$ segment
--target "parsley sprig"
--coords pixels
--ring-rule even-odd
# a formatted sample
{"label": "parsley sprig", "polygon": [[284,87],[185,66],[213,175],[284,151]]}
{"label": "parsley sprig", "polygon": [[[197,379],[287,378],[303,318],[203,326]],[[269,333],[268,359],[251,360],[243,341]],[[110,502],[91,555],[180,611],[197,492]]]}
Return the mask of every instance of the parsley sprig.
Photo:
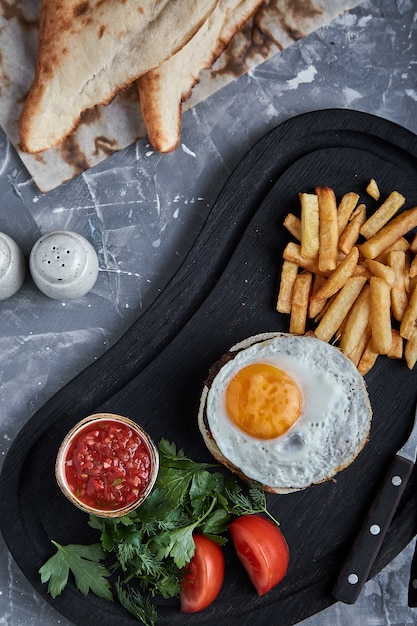
{"label": "parsley sprig", "polygon": [[89,516],[89,525],[100,533],[100,542],[87,546],[75,544],[63,546],[53,541],[57,551],[40,569],[42,583],[48,582],[48,591],[54,598],[62,592],[67,583],[70,570],[74,577],[77,589],[86,594],[90,591],[101,598],[114,600],[109,579],[112,575],[118,576],[114,589],[121,604],[140,621],[147,626],[152,626],[156,620],[156,610],[151,598],[159,595],[165,598],[178,597],[181,589],[181,573],[193,556],[195,548],[193,533],[197,531],[204,534],[222,546],[226,541],[225,533],[232,519],[237,516],[258,513],[264,513],[277,523],[267,509],[265,493],[259,484],[251,483],[245,493],[236,481],[215,470],[218,465],[195,462],[173,443],[161,438],[159,444],[160,466],[157,480],[151,493],[140,507],[128,515],[113,519]]}
{"label": "parsley sprig", "polygon": [[108,600],[112,600],[113,596],[110,590],[110,584],[107,579],[111,573],[99,562],[105,558],[105,554],[100,544],[95,544],[87,546],[81,545],[71,545],[63,546],[52,540],[57,549],[57,553],[43,565],[39,571],[43,583],[48,582],[48,591],[54,599],[62,592],[68,581],[69,571],[71,570],[74,576],[77,589],[85,595],[91,590],[94,594]]}

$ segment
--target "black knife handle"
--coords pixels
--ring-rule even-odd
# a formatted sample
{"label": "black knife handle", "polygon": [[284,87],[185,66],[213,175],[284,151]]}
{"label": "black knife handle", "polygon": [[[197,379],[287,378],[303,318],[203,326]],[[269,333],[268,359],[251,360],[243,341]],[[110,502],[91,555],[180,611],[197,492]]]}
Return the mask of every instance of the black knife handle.
{"label": "black knife handle", "polygon": [[417,606],[417,544],[416,542],[410,569],[410,575],[408,593],[408,606],[413,608]]}
{"label": "black knife handle", "polygon": [[356,601],[369,575],[371,569],[382,543],[414,465],[411,461],[397,454],[391,465],[362,525],[344,564],[332,592],[336,599],[345,603],[352,604]]}

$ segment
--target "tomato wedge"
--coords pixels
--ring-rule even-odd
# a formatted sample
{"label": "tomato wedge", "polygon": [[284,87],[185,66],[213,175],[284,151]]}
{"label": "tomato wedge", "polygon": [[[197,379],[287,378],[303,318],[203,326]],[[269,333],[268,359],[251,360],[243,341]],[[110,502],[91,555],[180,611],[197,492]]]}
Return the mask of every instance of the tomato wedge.
{"label": "tomato wedge", "polygon": [[281,531],[272,521],[257,515],[247,515],[235,519],[230,525],[230,530],[234,546],[237,554],[248,574],[259,595],[263,595],[279,583],[283,578],[287,570],[289,562],[289,551],[287,543]]}
{"label": "tomato wedge", "polygon": [[220,546],[203,535],[197,533],[193,536],[195,543],[195,553],[185,571],[182,582],[182,590],[180,596],[180,603],[181,611],[189,613],[203,610],[211,604],[217,596],[222,586],[224,578],[224,556]]}

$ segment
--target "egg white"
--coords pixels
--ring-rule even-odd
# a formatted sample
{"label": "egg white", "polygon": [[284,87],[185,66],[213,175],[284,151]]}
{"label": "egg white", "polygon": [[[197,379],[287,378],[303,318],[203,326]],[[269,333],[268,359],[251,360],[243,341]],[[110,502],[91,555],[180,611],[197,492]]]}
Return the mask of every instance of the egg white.
{"label": "egg white", "polygon": [[[316,338],[280,334],[264,341],[256,341],[248,347],[237,346],[235,357],[223,366],[213,380],[206,399],[206,418],[211,434],[223,456],[243,472],[245,476],[277,490],[301,489],[329,478],[348,465],[356,456],[368,438],[370,426],[370,405],[364,382],[354,365],[339,350]],[[272,364],[287,372],[298,383],[303,395],[303,408],[300,417],[285,434],[270,440],[258,439],[245,433],[231,421],[227,414],[225,404],[225,393],[228,383],[239,370],[250,364],[260,362]]]}

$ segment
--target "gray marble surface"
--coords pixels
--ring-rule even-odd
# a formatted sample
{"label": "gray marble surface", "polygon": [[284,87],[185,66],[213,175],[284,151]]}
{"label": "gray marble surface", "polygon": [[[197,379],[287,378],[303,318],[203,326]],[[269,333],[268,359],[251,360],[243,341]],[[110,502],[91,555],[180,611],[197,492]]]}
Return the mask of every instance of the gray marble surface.
{"label": "gray marble surface", "polygon": [[[24,422],[70,379],[110,348],[135,319],[139,317],[174,273],[200,230],[224,182],[245,152],[266,132],[288,118],[303,112],[331,107],[350,108],[377,114],[417,133],[417,0],[367,0],[329,25],[298,42],[185,114],[181,147],[172,155],[158,156],[144,140],[105,161],[102,166],[45,195],[40,194],[5,137],[0,133],[0,230],[15,238],[27,256],[41,233],[65,228],[82,233],[93,243],[100,257],[100,274],[93,291],[81,300],[64,303],[48,299],[36,290],[29,277],[15,297],[0,303],[0,465]],[[417,624],[417,611],[407,607],[407,583],[413,543],[367,585],[355,606],[337,604],[303,622],[303,626],[388,626]],[[50,626],[69,623],[33,591],[0,538],[0,626]]]}

